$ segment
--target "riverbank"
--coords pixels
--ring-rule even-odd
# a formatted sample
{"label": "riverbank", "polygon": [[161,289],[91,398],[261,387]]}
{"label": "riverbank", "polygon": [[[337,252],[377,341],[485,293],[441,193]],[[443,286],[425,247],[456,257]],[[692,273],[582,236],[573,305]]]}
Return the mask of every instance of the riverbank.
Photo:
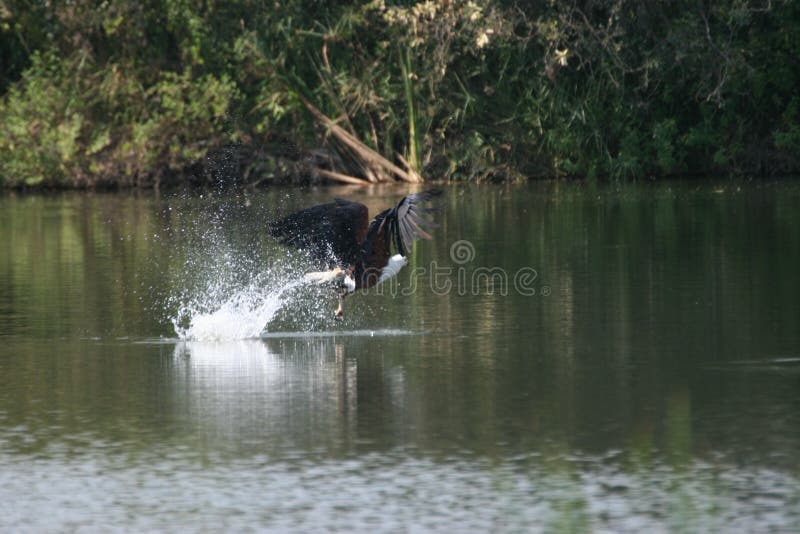
{"label": "riverbank", "polygon": [[[593,1],[591,9],[573,3],[529,2],[524,9],[497,1],[420,2],[406,7],[381,2],[321,4],[308,0],[294,0],[267,7],[241,0],[199,8],[168,1],[142,6],[134,2],[17,5],[6,1],[0,9],[0,188],[160,187],[172,184],[248,183],[302,183],[349,178],[371,182],[398,179],[373,168],[360,150],[335,133],[336,127],[408,175],[455,181],[521,180],[558,177],[623,180],[656,179],[688,175],[767,176],[800,174],[800,67],[800,4],[777,0],[758,7],[732,0],[705,5],[686,0],[659,5],[623,0]],[[309,105],[332,120],[322,122]]]}

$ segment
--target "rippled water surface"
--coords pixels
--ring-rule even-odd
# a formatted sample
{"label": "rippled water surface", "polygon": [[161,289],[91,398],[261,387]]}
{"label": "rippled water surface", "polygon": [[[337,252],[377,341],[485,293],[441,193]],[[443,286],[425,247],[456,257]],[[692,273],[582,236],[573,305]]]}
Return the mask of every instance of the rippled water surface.
{"label": "rippled water surface", "polygon": [[287,530],[291,531],[692,532],[800,532],[800,187],[792,183],[752,184],[673,183],[616,188],[571,184],[446,187],[434,242],[420,242],[397,284],[347,298],[345,320],[332,320],[336,300],[327,288],[306,285],[301,275],[310,267],[304,255],[284,250],[265,236],[264,225],[271,218],[339,195],[362,201],[375,213],[398,200],[408,189],[276,189],[245,194],[99,194],[0,197],[0,531],[156,531]]}

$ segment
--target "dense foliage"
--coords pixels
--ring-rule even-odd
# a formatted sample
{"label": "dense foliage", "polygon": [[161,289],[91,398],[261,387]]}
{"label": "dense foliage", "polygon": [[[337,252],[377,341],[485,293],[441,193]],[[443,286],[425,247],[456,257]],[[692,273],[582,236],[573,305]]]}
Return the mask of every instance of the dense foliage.
{"label": "dense foliage", "polygon": [[309,159],[330,139],[303,103],[310,102],[385,156],[433,178],[473,179],[560,176],[625,178],[710,173],[784,174],[800,171],[800,3],[789,0],[724,0],[717,2],[636,0],[532,1],[474,0],[331,2],[320,0],[193,2],[186,0],[49,1],[0,0],[0,183],[9,186],[149,185],[178,181],[304,179]]}

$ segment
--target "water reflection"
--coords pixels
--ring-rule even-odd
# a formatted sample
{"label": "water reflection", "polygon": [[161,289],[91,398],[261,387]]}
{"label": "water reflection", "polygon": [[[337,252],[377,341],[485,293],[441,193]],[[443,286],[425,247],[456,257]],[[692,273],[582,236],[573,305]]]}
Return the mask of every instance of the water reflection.
{"label": "water reflection", "polygon": [[357,417],[357,364],[355,360],[346,358],[344,345],[331,340],[314,339],[287,341],[246,340],[214,343],[180,342],[175,347],[175,389],[180,410],[195,424],[202,439],[215,442],[214,446],[226,445],[252,451],[289,451],[293,449],[308,451],[322,448],[331,453],[341,450],[354,440]]}
{"label": "water reflection", "polygon": [[[447,193],[438,237],[413,255],[419,267],[448,260],[451,243],[467,237],[474,247],[473,261],[459,265],[469,279],[482,268],[535,268],[551,295],[489,292],[435,293],[424,275],[412,294],[351,296],[346,320],[333,323],[326,294],[287,293],[263,339],[223,342],[176,342],[169,318],[177,299],[202,288],[251,288],[256,296],[269,295],[268,260],[283,252],[263,236],[263,221],[277,209],[292,210],[336,195],[328,190],[263,192],[246,205],[236,198],[88,196],[0,198],[0,502],[15,502],[0,513],[0,531],[102,529],[104,516],[137,530],[174,530],[187,524],[200,530],[300,529],[397,530],[605,531],[800,530],[800,378],[799,353],[800,189],[783,186],[722,195],[688,185],[612,189],[556,183],[517,188],[454,187]],[[384,207],[398,191],[358,191],[350,195]],[[56,509],[61,516],[42,515],[41,509]],[[234,313],[223,329],[242,318]]]}
{"label": "water reflection", "polygon": [[[176,410],[194,426],[201,439],[216,450],[233,450],[237,453],[287,456],[308,454],[334,457],[359,451],[384,450],[409,444],[408,428],[414,428],[415,415],[409,411],[406,371],[402,365],[391,364],[375,350],[382,341],[363,341],[359,331],[333,337],[293,337],[211,343],[201,342],[179,342],[174,348],[174,385],[168,388],[176,392]],[[396,337],[396,332],[389,331],[389,337]]]}

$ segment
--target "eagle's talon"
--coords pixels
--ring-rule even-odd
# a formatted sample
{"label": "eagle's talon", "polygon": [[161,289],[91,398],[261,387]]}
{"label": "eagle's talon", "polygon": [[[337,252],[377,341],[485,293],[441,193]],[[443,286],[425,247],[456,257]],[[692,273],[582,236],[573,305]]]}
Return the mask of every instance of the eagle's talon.
{"label": "eagle's talon", "polygon": [[341,319],[343,316],[343,302],[345,295],[344,293],[340,292],[338,295],[338,306],[333,316],[337,319]]}

